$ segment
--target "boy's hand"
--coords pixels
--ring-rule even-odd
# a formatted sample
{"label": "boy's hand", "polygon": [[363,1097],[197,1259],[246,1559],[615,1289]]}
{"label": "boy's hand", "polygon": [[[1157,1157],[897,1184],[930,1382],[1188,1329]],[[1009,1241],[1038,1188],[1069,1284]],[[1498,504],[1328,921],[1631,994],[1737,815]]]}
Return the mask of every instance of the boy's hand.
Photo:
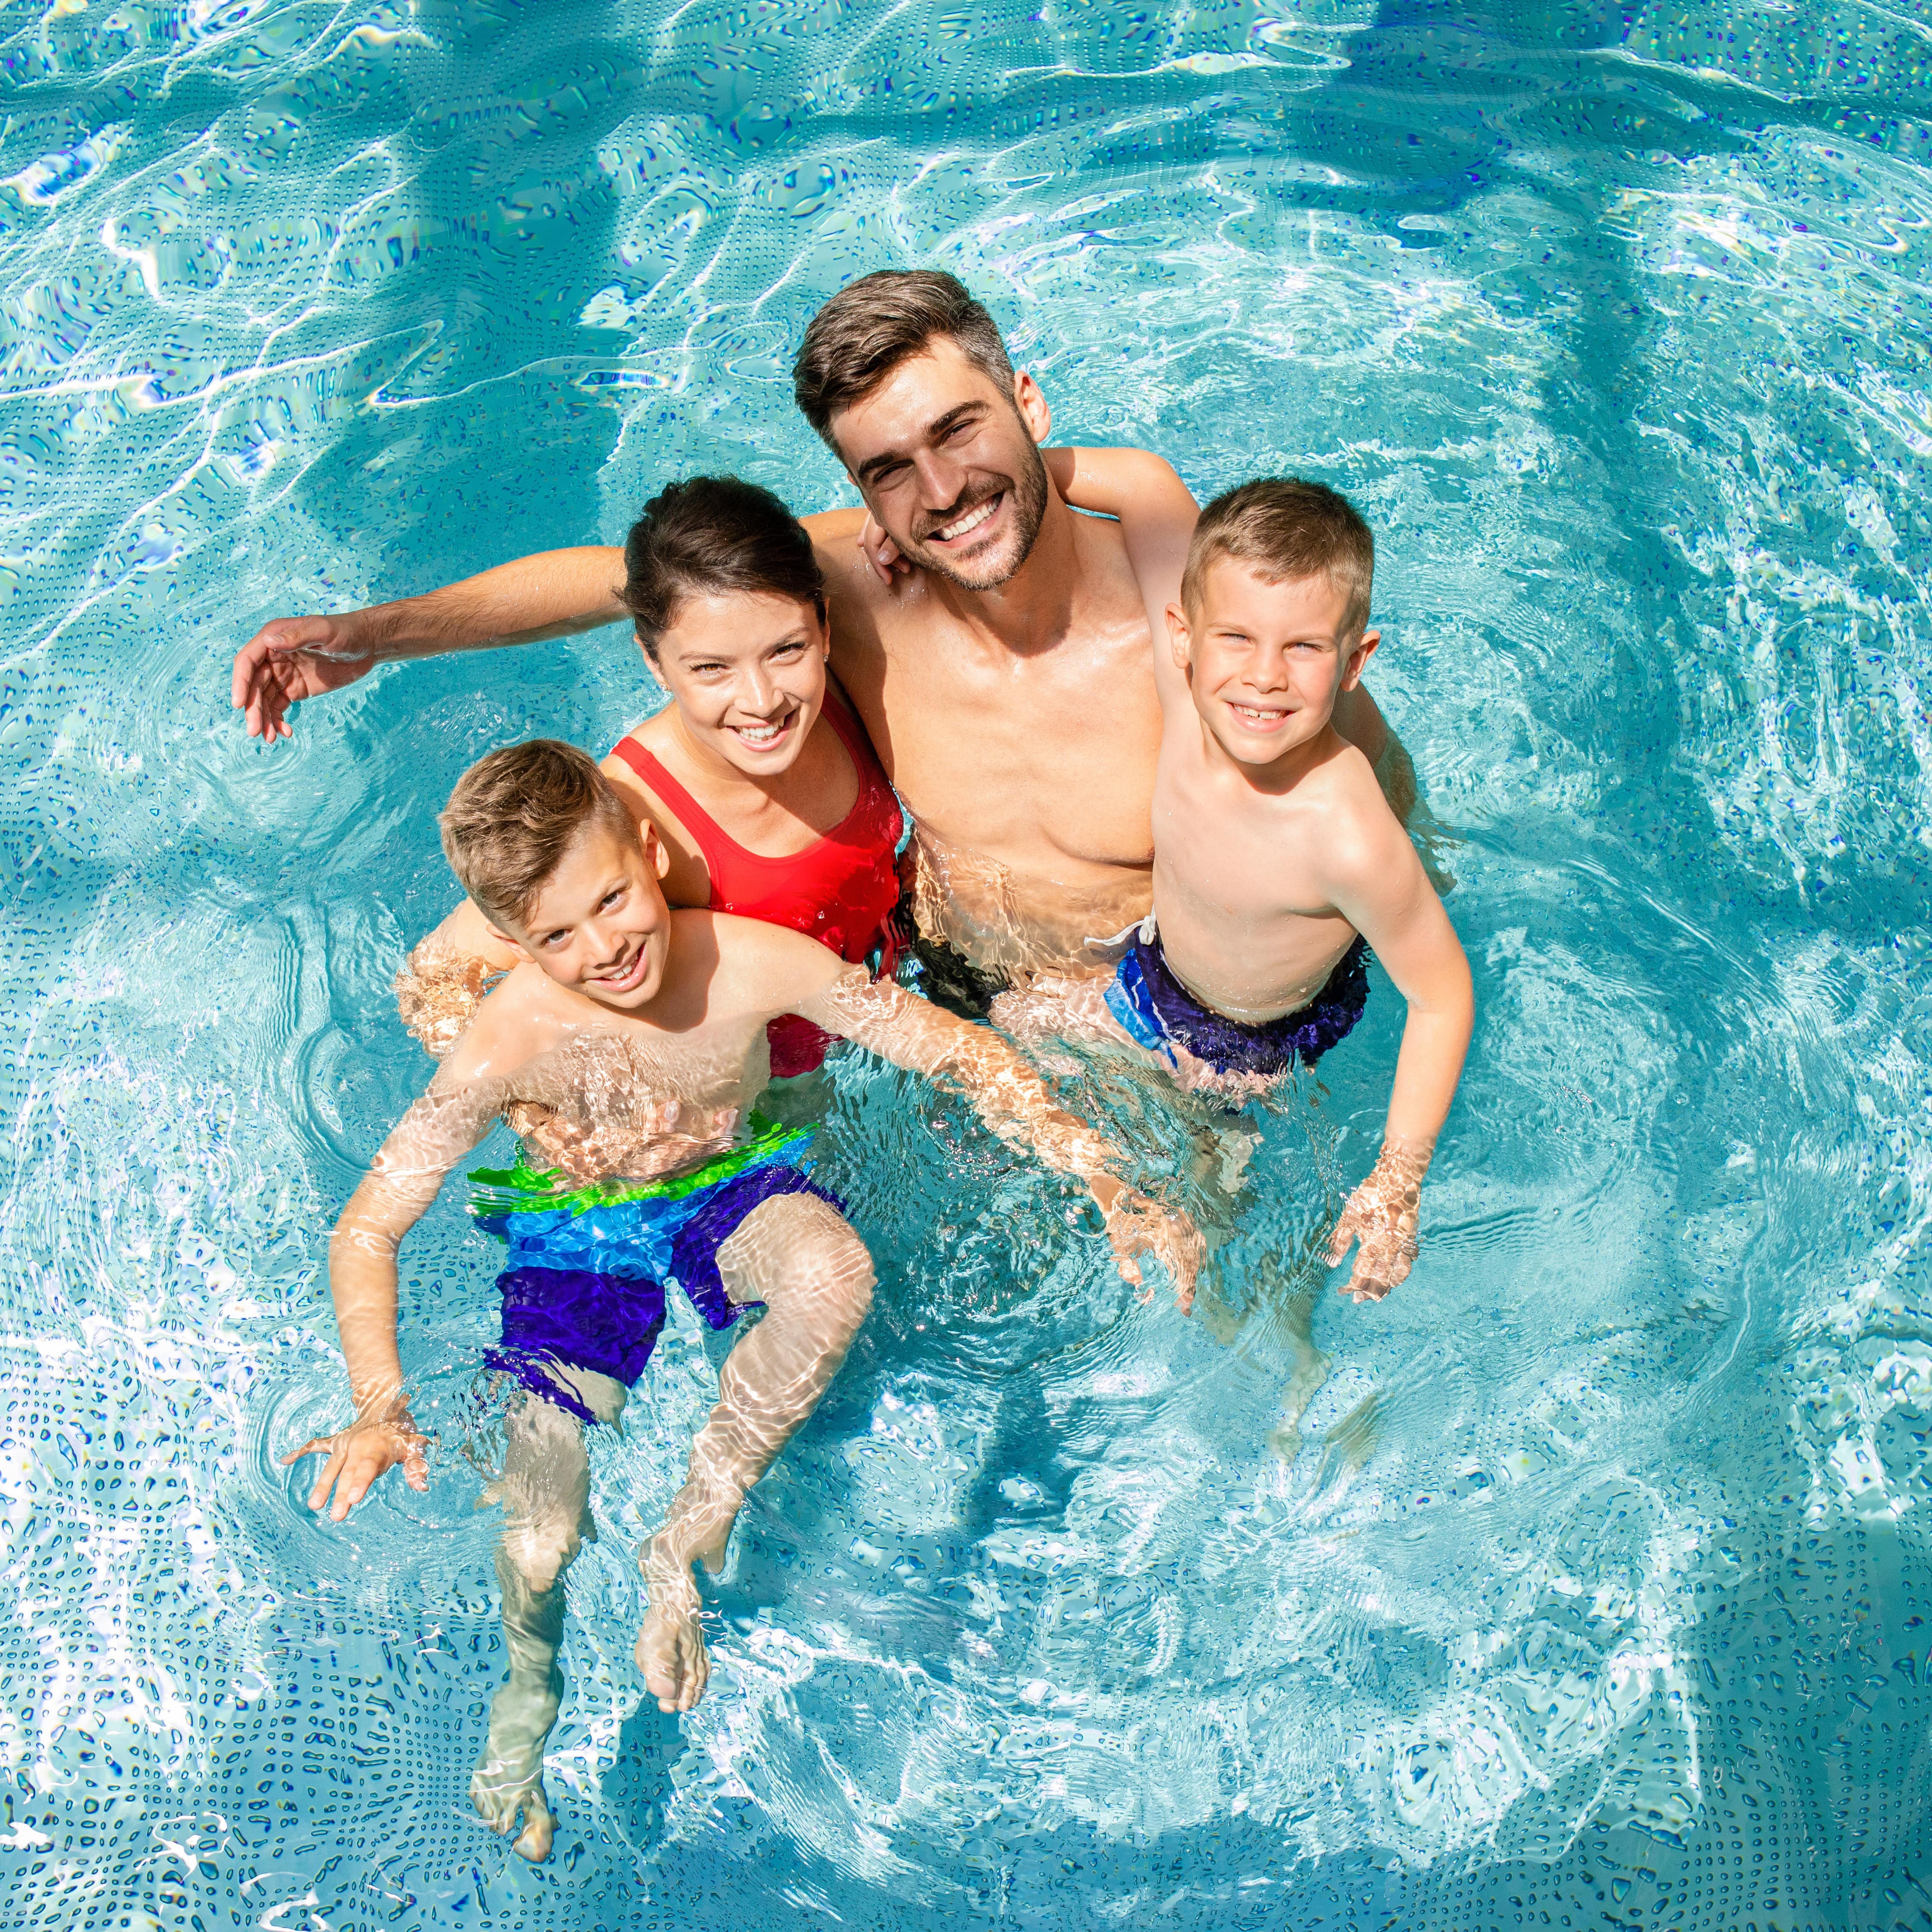
{"label": "boy's hand", "polygon": [[1418,1233],[1420,1186],[1429,1158],[1406,1149],[1385,1145],[1372,1170],[1349,1197],[1328,1246],[1328,1264],[1337,1266],[1357,1240],[1361,1244],[1351,1276],[1338,1289],[1358,1302],[1380,1300],[1408,1276],[1418,1252]]}
{"label": "boy's hand", "polygon": [[902,554],[894,541],[877,524],[868,511],[856,541],[860,553],[883,584],[890,587],[899,577],[910,577],[915,566]]}
{"label": "boy's hand", "polygon": [[233,707],[245,712],[248,734],[269,743],[293,735],[286,715],[293,705],[306,698],[340,689],[366,674],[376,660],[358,646],[344,620],[328,616],[309,616],[278,619],[264,626],[236,656],[232,670],[231,698]]}
{"label": "boy's hand", "polygon": [[1182,1313],[1190,1312],[1204,1246],[1200,1234],[1190,1216],[1133,1191],[1122,1187],[1104,1211],[1107,1234],[1123,1278],[1137,1286],[1144,1278],[1139,1257],[1150,1258],[1166,1267],[1174,1282],[1178,1304]]}
{"label": "boy's hand", "polygon": [[334,1490],[334,1505],[328,1510],[332,1520],[340,1523],[376,1480],[392,1467],[400,1463],[410,1486],[420,1492],[428,1489],[428,1473],[424,1450],[428,1438],[416,1430],[406,1408],[398,1407],[358,1420],[336,1435],[315,1438],[281,1459],[285,1467],[310,1454],[325,1452],[329,1457],[307,1499],[310,1509],[320,1513],[328,1503],[332,1486]]}

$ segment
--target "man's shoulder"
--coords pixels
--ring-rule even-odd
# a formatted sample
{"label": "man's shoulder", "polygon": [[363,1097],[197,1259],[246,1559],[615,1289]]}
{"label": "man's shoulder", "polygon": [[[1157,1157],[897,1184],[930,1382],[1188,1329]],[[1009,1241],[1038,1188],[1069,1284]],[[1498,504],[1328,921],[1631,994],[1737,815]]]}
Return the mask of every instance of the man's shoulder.
{"label": "man's shoulder", "polygon": [[933,614],[929,584],[921,571],[898,576],[890,584],[883,582],[856,541],[867,516],[863,508],[834,510],[802,520],[812,538],[832,608],[832,644],[834,664],[848,685],[853,681],[845,669],[864,656],[880,655],[910,621],[929,627]]}
{"label": "man's shoulder", "polygon": [[863,506],[838,507],[810,514],[800,520],[816,545],[855,539],[868,514]]}

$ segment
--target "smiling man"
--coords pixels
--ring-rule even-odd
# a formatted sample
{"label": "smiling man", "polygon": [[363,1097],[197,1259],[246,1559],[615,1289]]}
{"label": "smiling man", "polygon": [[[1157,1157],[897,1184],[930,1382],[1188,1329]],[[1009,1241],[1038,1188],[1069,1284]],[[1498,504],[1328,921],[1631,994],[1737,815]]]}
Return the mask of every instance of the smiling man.
{"label": "smiling man", "polygon": [[[1153,855],[1150,806],[1161,729],[1148,605],[1114,523],[1074,513],[1054,488],[1040,454],[1052,413],[1034,378],[1013,368],[993,319],[954,276],[934,271],[884,271],[856,280],[826,304],[809,326],[794,370],[796,401],[858,486],[866,506],[806,519],[830,585],[832,667],[857,707],[889,775],[918,821],[916,917],[932,988],[979,1006],[1017,975],[1099,962],[1088,940],[1117,932],[1149,908]],[[291,704],[348,683],[382,660],[553,638],[621,618],[622,553],[591,547],[532,556],[425,596],[337,616],[277,620],[237,655],[232,690],[254,735],[284,735]],[[1358,686],[1336,704],[1335,727],[1376,762],[1394,748],[1373,701]],[[868,511],[914,571],[883,573],[859,542]]]}

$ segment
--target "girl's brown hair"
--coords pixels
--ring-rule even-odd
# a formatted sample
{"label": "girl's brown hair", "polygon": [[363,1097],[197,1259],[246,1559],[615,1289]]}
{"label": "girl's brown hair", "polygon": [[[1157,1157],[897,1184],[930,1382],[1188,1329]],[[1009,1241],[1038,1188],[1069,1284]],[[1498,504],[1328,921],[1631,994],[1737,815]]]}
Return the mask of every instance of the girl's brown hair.
{"label": "girl's brown hair", "polygon": [[639,642],[655,664],[661,638],[684,597],[733,592],[773,596],[812,604],[822,625],[827,613],[824,583],[809,535],[782,502],[768,490],[736,478],[700,476],[668,485],[648,503],[629,533],[625,547],[626,578],[620,599],[634,620]]}

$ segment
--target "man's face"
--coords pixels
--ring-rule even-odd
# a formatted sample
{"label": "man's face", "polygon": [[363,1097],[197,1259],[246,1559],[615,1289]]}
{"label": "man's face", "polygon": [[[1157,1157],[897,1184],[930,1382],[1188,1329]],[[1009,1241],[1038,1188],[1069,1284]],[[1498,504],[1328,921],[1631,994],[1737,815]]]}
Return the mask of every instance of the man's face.
{"label": "man's face", "polygon": [[1036,539],[1048,499],[1048,481],[1036,446],[1051,430],[1050,413],[1036,386],[1022,373],[1010,394],[970,362],[950,338],[940,338],[893,370],[880,387],[831,420],[832,439],[876,520],[908,560],[970,590],[989,590],[1008,581],[1024,562]]}
{"label": "man's face", "polygon": [[647,1004],[662,988],[670,929],[670,914],[658,882],[666,862],[652,832],[643,842],[594,820],[580,832],[519,922],[494,930],[515,944],[553,980],[619,1010],[635,1010]]}
{"label": "man's face", "polygon": [[1264,766],[1316,738],[1330,722],[1339,694],[1356,684],[1379,640],[1378,632],[1350,632],[1346,592],[1325,574],[1286,582],[1268,582],[1246,562],[1223,556],[1208,568],[1193,613],[1170,606],[1168,618],[1174,662],[1187,674],[1196,708],[1219,743],[1237,763]]}

